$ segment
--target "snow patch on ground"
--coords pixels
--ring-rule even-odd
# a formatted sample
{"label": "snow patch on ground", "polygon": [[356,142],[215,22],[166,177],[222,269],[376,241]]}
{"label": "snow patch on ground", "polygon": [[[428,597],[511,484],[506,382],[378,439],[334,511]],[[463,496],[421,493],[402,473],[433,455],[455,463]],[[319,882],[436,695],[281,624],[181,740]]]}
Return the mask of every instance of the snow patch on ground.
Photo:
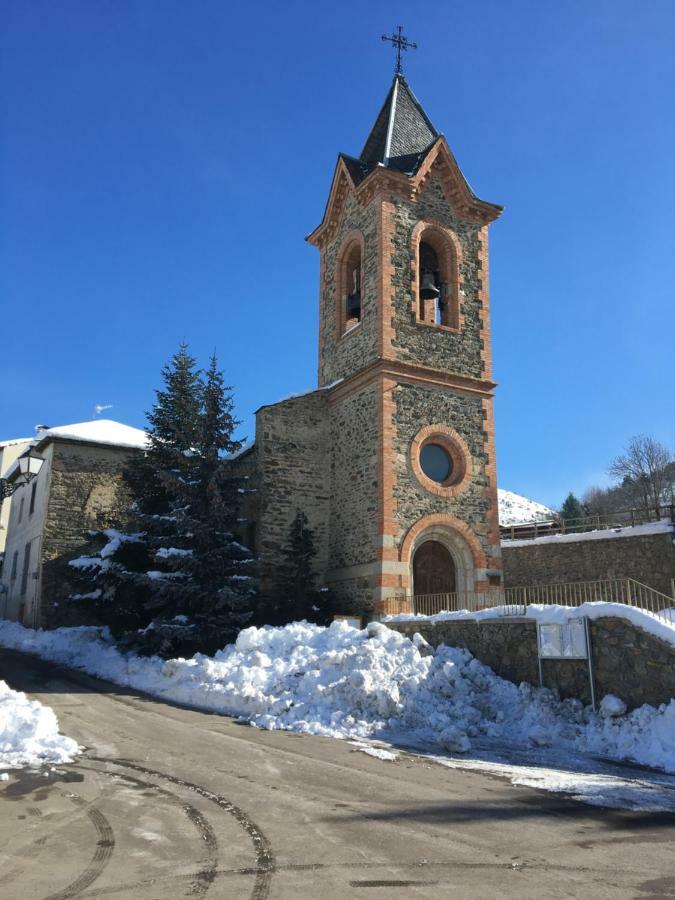
{"label": "snow patch on ground", "polygon": [[30,765],[40,765],[44,763],[61,763],[70,762],[79,752],[77,743],[72,739],[59,734],[57,718],[53,710],[35,700],[28,699],[24,693],[13,691],[4,681],[0,681],[0,768],[14,768]]}
{"label": "snow patch on ground", "polygon": [[400,754],[397,752],[390,749],[386,749],[380,746],[363,743],[356,741],[351,741],[352,745],[356,747],[359,751],[384,761],[393,761],[399,758]]}
{"label": "snow patch on ground", "polygon": [[607,808],[675,812],[675,782],[672,777],[649,772],[631,774],[610,762],[581,755],[571,757],[552,750],[520,751],[509,748],[508,754],[503,750],[491,749],[474,752],[471,759],[430,756],[432,760],[447,767],[464,769],[506,778],[513,784],[566,795],[572,799],[591,805]]}

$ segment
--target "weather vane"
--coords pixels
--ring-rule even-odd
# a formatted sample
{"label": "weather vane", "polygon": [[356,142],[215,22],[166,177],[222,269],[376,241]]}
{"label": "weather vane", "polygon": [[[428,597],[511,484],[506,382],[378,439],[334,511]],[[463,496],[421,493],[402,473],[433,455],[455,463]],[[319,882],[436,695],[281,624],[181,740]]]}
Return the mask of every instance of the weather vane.
{"label": "weather vane", "polygon": [[398,33],[394,32],[391,36],[382,35],[382,40],[391,42],[396,48],[397,58],[396,57],[395,75],[402,74],[401,52],[410,48],[417,49],[417,44],[413,42],[408,41],[406,37],[402,34],[402,26],[398,25],[397,30]]}

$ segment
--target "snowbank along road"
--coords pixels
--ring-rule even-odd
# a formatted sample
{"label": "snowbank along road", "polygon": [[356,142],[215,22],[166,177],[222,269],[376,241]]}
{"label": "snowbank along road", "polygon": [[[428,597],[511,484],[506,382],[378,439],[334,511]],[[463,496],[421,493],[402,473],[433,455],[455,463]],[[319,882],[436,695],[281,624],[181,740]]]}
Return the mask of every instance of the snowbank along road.
{"label": "snowbank along road", "polygon": [[675,816],[667,811],[607,810],[577,803],[556,794],[535,791],[480,772],[450,768],[402,751],[393,761],[364,754],[347,741],[250,728],[226,717],[179,708],[19,653],[0,650],[0,678],[55,709],[62,730],[87,748],[73,763],[13,772],[0,786],[0,899],[117,897],[150,900],[184,897],[239,898],[451,897],[572,897],[653,898],[675,895]]}

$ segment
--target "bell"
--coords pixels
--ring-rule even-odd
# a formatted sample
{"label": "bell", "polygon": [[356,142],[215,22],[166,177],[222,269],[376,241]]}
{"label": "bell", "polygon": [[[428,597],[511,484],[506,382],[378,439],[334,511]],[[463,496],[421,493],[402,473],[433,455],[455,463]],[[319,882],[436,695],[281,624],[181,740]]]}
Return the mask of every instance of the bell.
{"label": "bell", "polygon": [[347,296],[347,319],[360,318],[361,310],[361,297],[360,290],[356,290]]}
{"label": "bell", "polygon": [[434,273],[430,271],[426,271],[422,273],[420,289],[420,298],[424,300],[430,299],[434,299],[440,296],[441,291],[437,286],[435,282]]}

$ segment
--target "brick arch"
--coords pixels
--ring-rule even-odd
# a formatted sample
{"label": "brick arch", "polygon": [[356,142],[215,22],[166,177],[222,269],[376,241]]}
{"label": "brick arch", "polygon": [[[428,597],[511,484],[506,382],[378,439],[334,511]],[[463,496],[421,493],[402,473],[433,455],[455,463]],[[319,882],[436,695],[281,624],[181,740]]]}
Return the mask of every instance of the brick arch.
{"label": "brick arch", "polygon": [[468,545],[473,559],[475,569],[487,569],[487,561],[482,547],[476,535],[466,523],[448,514],[438,513],[426,516],[416,522],[408,531],[401,545],[399,553],[399,560],[410,565],[413,552],[417,538],[426,531],[438,526],[458,533],[462,536]]}
{"label": "brick arch", "polygon": [[363,320],[363,298],[365,289],[364,276],[365,248],[365,239],[363,233],[358,229],[352,229],[343,236],[337,253],[335,270],[336,288],[336,322],[337,336],[340,337],[344,334],[346,322],[346,313],[345,304],[349,286],[347,284],[348,264],[354,251],[357,247],[360,254],[361,280],[361,320]]}
{"label": "brick arch", "polygon": [[452,305],[451,324],[436,327],[454,331],[461,331],[463,324],[463,316],[461,312],[460,293],[463,287],[462,264],[463,256],[461,243],[454,231],[436,222],[421,219],[414,227],[411,236],[412,289],[415,315],[418,322],[424,321],[419,299],[419,281],[420,277],[419,254],[420,242],[425,241],[430,244],[436,253],[444,280],[451,285],[451,301]]}

